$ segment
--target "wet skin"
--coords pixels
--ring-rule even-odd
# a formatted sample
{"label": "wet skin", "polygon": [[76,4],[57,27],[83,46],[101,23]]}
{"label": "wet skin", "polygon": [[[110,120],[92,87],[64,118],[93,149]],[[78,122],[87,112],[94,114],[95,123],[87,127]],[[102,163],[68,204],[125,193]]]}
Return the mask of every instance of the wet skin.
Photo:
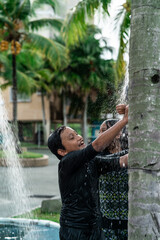
{"label": "wet skin", "polygon": [[86,146],[83,140],[82,136],[81,136],[74,130],[72,128],[66,127],[66,129],[61,133],[60,138],[61,136],[62,145],[64,146],[65,150],[63,150],[63,156],[70,152],[82,149]]}
{"label": "wet skin", "polygon": [[[107,130],[107,127],[105,121],[101,124],[99,132],[99,136],[100,135]],[[119,133],[116,137],[116,139],[119,139],[121,134],[121,132],[119,132]]]}

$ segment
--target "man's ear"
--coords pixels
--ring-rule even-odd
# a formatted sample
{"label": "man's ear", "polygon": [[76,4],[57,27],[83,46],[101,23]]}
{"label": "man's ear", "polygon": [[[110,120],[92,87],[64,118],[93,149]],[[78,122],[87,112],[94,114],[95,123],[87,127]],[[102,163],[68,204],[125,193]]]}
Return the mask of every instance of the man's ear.
{"label": "man's ear", "polygon": [[57,152],[59,155],[63,157],[64,156],[67,154],[66,150],[62,149],[58,149]]}

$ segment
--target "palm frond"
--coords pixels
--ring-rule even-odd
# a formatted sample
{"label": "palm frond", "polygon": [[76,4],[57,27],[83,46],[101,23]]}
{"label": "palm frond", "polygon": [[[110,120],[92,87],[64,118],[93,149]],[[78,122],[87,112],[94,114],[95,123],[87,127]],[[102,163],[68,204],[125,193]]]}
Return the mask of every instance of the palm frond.
{"label": "palm frond", "polygon": [[0,63],[5,66],[8,67],[10,64],[8,57],[6,52],[2,52],[4,53],[0,53]]}
{"label": "palm frond", "polygon": [[9,0],[7,1],[0,1],[0,12],[7,16],[11,16],[14,11],[14,10],[17,6],[19,4],[19,0],[12,0],[14,1]]}
{"label": "palm frond", "polygon": [[44,55],[39,51],[31,49],[30,46],[29,46],[25,44],[23,47],[23,48],[20,54],[18,55],[17,56],[17,64],[19,63],[24,66],[25,66],[30,69],[34,70],[35,69],[39,69],[43,67],[44,63],[43,59]]}
{"label": "palm frond", "polygon": [[48,82],[51,80],[51,70],[49,69],[42,69],[38,71],[38,74],[44,79]]}
{"label": "palm frond", "polygon": [[112,0],[101,0],[103,10],[109,15],[109,13],[108,9]]}
{"label": "palm frond", "polygon": [[9,82],[5,82],[1,84],[0,83],[0,87],[3,91],[4,90],[10,86],[11,86],[11,82],[7,81]]}
{"label": "palm frond", "polygon": [[118,78],[120,82],[123,78],[125,73],[125,67],[126,65],[124,61],[124,54],[126,51],[129,39],[130,20],[131,12],[130,0],[127,0],[127,10],[122,6],[123,8],[119,13],[116,19],[118,20],[123,14],[123,20],[120,26],[120,43],[118,55],[116,67]]}
{"label": "palm frond", "polygon": [[118,10],[118,11],[114,20],[114,31],[117,27],[117,25],[118,27],[121,20],[123,17],[124,14],[125,16],[125,9],[122,7],[121,6]]}
{"label": "palm frond", "polygon": [[66,66],[67,64],[67,57],[66,48],[62,45],[57,42],[39,35],[33,33],[29,33],[28,35],[28,39],[31,40],[32,46],[32,48],[36,48],[43,52],[50,62],[52,66],[56,69],[58,68],[62,68]]}
{"label": "palm frond", "polygon": [[15,18],[18,18],[22,20],[26,19],[30,13],[31,9],[31,5],[30,0],[21,0],[20,3],[19,7],[17,7],[15,12],[14,14]]}
{"label": "palm frond", "polygon": [[29,22],[29,27],[30,25],[31,30],[37,30],[43,27],[50,26],[48,27],[53,27],[53,28],[58,30],[59,32],[62,26],[63,22],[63,21],[59,19],[47,18],[49,19],[45,18],[47,19],[42,18],[44,19],[39,19],[33,20]]}
{"label": "palm frond", "polygon": [[77,42],[85,36],[86,28],[86,18],[87,16],[91,18],[92,17],[94,16],[95,10],[96,9],[99,7],[100,3],[98,0],[83,0],[77,4],[73,13],[72,14],[68,14],[66,21],[62,30],[64,38],[68,45],[72,45],[76,42]]}
{"label": "palm frond", "polygon": [[33,4],[32,5],[32,14],[34,15],[35,14],[35,10],[39,9],[40,8],[44,5],[49,5],[53,10],[55,12],[56,7],[59,5],[57,0],[34,0]]}
{"label": "palm frond", "polygon": [[17,71],[17,82],[18,92],[22,92],[27,94],[30,95],[35,91],[36,87],[36,83],[34,79],[30,77],[29,76],[29,75],[22,72],[18,70]]}
{"label": "palm frond", "polygon": [[109,5],[111,2],[111,0],[81,0],[76,6],[73,12],[69,14],[68,15],[66,21],[62,30],[63,34],[65,40],[68,45],[73,45],[85,36],[87,18],[93,19],[95,11],[99,8],[98,7],[102,5],[103,8],[105,12],[109,15],[108,9]]}
{"label": "palm frond", "polygon": [[6,0],[8,1],[1,0],[0,3],[0,13],[7,17],[12,16],[12,15],[17,7],[19,6],[20,0]]}
{"label": "palm frond", "polygon": [[6,24],[11,28],[13,28],[13,23],[14,22],[10,21],[8,17],[4,17],[6,16],[0,14],[0,25],[4,26],[2,25]]}

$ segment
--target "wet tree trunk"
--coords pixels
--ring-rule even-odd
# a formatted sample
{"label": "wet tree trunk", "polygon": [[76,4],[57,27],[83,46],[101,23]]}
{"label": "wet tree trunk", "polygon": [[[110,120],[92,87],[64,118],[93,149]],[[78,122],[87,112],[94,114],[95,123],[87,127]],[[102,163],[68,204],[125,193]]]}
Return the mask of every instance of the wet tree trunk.
{"label": "wet tree trunk", "polygon": [[16,55],[14,54],[12,54],[12,86],[13,84],[12,88],[12,92],[13,108],[13,122],[12,129],[15,139],[16,149],[17,153],[21,153],[22,151],[20,145],[18,131],[17,113],[17,84],[16,67]]}
{"label": "wet tree trunk", "polygon": [[132,0],[132,16],[131,25],[129,74],[130,78],[129,91],[129,103],[130,107],[129,118],[129,145],[130,149],[129,158],[129,230],[128,240],[153,240],[160,239],[160,65],[160,1],[154,0]]}

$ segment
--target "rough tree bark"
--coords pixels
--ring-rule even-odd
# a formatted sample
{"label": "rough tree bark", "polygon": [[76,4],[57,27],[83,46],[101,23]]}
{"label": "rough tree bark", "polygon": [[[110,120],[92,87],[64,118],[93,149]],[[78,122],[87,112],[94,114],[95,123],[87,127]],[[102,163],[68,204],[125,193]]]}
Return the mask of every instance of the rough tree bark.
{"label": "rough tree bark", "polygon": [[130,45],[129,76],[130,77],[129,90],[129,103],[130,107],[129,118],[129,146],[130,150],[129,157],[129,226],[128,224],[129,231],[128,240],[156,240],[160,239],[160,0],[132,0],[132,11]]}

